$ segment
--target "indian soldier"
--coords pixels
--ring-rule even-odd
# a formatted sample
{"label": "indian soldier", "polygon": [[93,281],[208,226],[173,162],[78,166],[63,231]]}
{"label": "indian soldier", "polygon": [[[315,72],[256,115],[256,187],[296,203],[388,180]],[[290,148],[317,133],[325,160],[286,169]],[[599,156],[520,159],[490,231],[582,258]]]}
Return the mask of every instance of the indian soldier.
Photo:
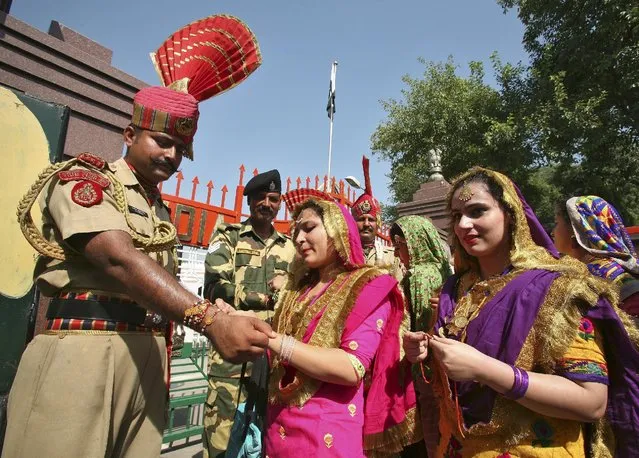
{"label": "indian soldier", "polygon": [[[221,91],[226,84],[221,78],[225,71],[203,65],[183,74],[186,93],[167,87],[146,87],[134,95],[132,123],[124,129],[125,156],[111,164],[87,152],[71,160],[48,167],[18,206],[18,214],[24,235],[41,254],[33,276],[41,293],[52,298],[46,314],[46,330],[32,341],[24,352],[8,401],[8,423],[2,457],[156,457],[160,454],[167,402],[167,319],[180,321],[208,337],[224,358],[241,362],[262,354],[272,330],[260,320],[227,315],[224,304],[200,299],[181,286],[175,278],[177,235],[157,186],[177,171],[183,157],[192,158],[192,141],[197,128],[199,102]],[[238,29],[239,20],[225,16],[207,18],[207,27],[214,27],[237,39],[206,37],[227,55],[243,51],[245,65],[235,84],[247,76],[260,64],[259,51],[252,43],[244,49],[242,34],[253,35],[247,28]],[[40,231],[31,220],[30,209],[41,192],[42,226]],[[205,79],[209,85],[192,94],[189,81]],[[193,54],[212,50],[190,50]]]}
{"label": "indian soldier", "polygon": [[381,207],[377,199],[373,197],[369,172],[369,160],[365,155],[362,160],[365,183],[364,193],[358,197],[351,207],[351,212],[356,221],[358,227],[360,238],[366,259],[368,265],[386,268],[388,272],[400,281],[403,275],[401,264],[398,258],[394,256],[394,247],[385,245],[377,237],[378,230],[381,226]]}
{"label": "indian soldier", "polygon": [[[247,184],[244,190],[250,210],[250,217],[241,224],[221,224],[213,234],[206,259],[205,296],[212,300],[221,299],[242,311],[253,311],[262,319],[269,318],[276,302],[278,292],[286,283],[288,267],[295,254],[294,246],[289,237],[276,231],[272,223],[281,206],[281,179],[277,169],[254,176]],[[222,355],[213,349],[209,354],[209,389],[205,408],[204,425],[205,456],[216,457],[223,456],[227,446],[238,399],[238,390],[242,366],[224,360]],[[246,376],[250,371],[250,365],[246,366]]]}

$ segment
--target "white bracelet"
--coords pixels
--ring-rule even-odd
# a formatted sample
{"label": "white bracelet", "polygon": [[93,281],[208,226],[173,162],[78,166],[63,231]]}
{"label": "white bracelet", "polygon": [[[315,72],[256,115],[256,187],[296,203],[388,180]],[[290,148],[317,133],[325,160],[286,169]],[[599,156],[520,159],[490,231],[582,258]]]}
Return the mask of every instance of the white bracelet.
{"label": "white bracelet", "polygon": [[287,336],[283,336],[280,358],[287,363],[290,363],[293,353],[296,341],[292,336],[285,335]]}

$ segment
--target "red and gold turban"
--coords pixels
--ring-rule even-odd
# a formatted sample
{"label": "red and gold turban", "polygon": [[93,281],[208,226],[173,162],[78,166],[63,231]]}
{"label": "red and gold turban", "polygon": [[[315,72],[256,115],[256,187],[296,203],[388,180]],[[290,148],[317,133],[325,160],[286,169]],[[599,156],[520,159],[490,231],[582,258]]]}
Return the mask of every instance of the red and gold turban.
{"label": "red and gold turban", "polygon": [[261,65],[262,59],[257,40],[249,28],[237,18],[225,15],[217,15],[201,19],[182,28],[169,37],[151,56],[164,87],[148,87],[139,91],[134,98],[132,124],[139,128],[163,132],[180,138],[188,147],[188,153],[184,155],[192,160],[192,144],[199,117],[198,103],[232,88],[244,80]]}
{"label": "red and gold turban", "polygon": [[379,227],[381,220],[381,207],[377,199],[373,198],[369,172],[369,159],[364,155],[362,161],[365,183],[364,193],[358,197],[351,207],[351,212],[356,221],[361,215],[368,214],[372,216],[376,219]]}

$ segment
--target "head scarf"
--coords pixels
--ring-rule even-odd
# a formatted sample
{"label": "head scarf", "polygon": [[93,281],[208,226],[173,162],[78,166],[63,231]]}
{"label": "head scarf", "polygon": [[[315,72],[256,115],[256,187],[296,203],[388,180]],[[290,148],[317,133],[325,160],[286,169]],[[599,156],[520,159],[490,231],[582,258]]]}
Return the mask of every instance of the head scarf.
{"label": "head scarf", "polygon": [[[315,305],[322,305],[319,319],[315,316],[308,322],[304,320],[304,313],[307,306],[297,301],[304,288],[295,269],[303,268],[303,261],[297,257],[293,263],[293,280],[288,282],[279,299],[273,321],[273,328],[279,332],[288,332],[297,337],[310,335],[309,344],[332,348],[339,344],[343,332],[356,328],[382,300],[389,300],[393,306],[382,335],[370,377],[365,409],[364,430],[364,446],[370,454],[401,451],[402,447],[419,439],[420,430],[415,428],[416,414],[416,399],[409,367],[401,362],[399,333],[404,312],[403,301],[395,279],[373,267],[366,266],[362,247],[356,223],[346,207],[333,201],[310,199],[323,209],[322,219],[328,238],[332,241],[345,270],[339,273],[332,285],[318,298]],[[271,402],[283,402],[301,406],[316,393],[322,383],[301,373],[294,377],[301,382],[285,394],[277,393],[283,376],[283,369],[278,361],[274,359],[269,390]],[[336,289],[336,293],[331,294],[332,288],[345,284],[344,290]]]}
{"label": "head scarf", "polygon": [[[495,171],[479,167],[474,167],[454,180],[447,199],[448,209],[450,213],[454,192],[466,183],[470,183],[476,175],[483,174],[493,179],[503,191],[503,202],[513,216],[509,229],[511,237],[510,261],[513,268],[530,269],[546,269],[554,271],[564,271],[575,268],[579,269],[576,263],[568,261],[564,263],[558,263],[559,254],[551,239],[515,184],[507,176]],[[456,236],[453,241],[455,249],[455,264],[456,272],[462,273],[469,270],[479,273],[479,267],[475,258],[467,254]]]}
{"label": "head scarf", "polygon": [[[323,213],[322,221],[329,239],[333,245],[338,255],[341,267],[345,270],[353,270],[366,264],[365,258],[356,223],[346,207],[336,202],[327,194],[319,192],[315,194],[293,195],[287,193],[282,196],[288,208],[292,209],[291,233],[295,242],[295,227],[301,212],[300,207],[307,202],[313,202],[321,208]],[[303,283],[308,283],[314,280],[310,270],[300,256],[296,256],[289,267],[290,279],[292,281],[291,288],[299,287]]]}
{"label": "head scarf", "polygon": [[402,231],[406,240],[410,263],[410,267],[402,282],[405,294],[409,299],[413,321],[414,330],[430,331],[432,311],[428,300],[451,274],[449,258],[443,242],[432,222],[427,218],[420,216],[412,215],[399,218],[395,223]]}
{"label": "head scarf", "polygon": [[[322,221],[328,237],[334,246],[343,265],[347,270],[351,270],[361,266],[365,265],[365,259],[356,223],[346,207],[334,201],[322,200],[317,200],[313,198],[307,200],[318,205],[323,211]],[[299,213],[295,213],[294,218],[299,217]]]}
{"label": "head scarf", "polygon": [[581,196],[571,198],[566,202],[566,206],[571,225],[577,241],[582,247],[596,258],[593,262],[588,263],[589,270],[595,275],[612,280],[618,279],[627,272],[635,276],[639,275],[639,267],[634,246],[619,214],[613,206],[602,198],[595,196]]}
{"label": "head scarf", "polygon": [[[552,370],[556,358],[561,357],[572,336],[563,331],[584,316],[596,320],[603,337],[610,379],[606,420],[614,432],[618,456],[635,456],[626,450],[637,450],[636,440],[639,421],[639,382],[636,369],[639,365],[637,346],[639,332],[628,316],[617,309],[618,295],[610,283],[591,275],[584,264],[571,257],[556,258],[552,242],[542,233],[543,229],[512,181],[500,173],[476,167],[470,170],[454,182],[448,201],[450,206],[453,192],[480,172],[491,177],[503,191],[503,201],[513,217],[510,228],[511,242],[510,259],[512,267],[525,271],[500,289],[493,299],[482,306],[488,311],[492,303],[498,312],[481,314],[467,326],[467,341],[484,354],[501,360],[509,364],[515,364],[526,334],[533,325],[550,284],[561,275],[567,282],[561,297],[552,299],[558,319],[545,331],[551,336],[536,362],[536,366]],[[477,422],[489,422],[496,393],[474,382],[456,383],[457,397],[463,413],[464,426],[468,428]],[[455,308],[457,278],[453,277],[444,286],[440,299],[437,328],[445,325],[445,320]],[[456,239],[460,263],[468,271],[477,268],[476,260],[465,253]],[[599,421],[596,426],[593,448],[600,449],[609,438],[600,435],[605,421]],[[448,379],[444,378],[440,385],[448,388]],[[455,411],[455,405],[447,405],[447,411]],[[453,418],[449,424],[456,424],[457,418]],[[584,308],[573,306],[580,303]]]}

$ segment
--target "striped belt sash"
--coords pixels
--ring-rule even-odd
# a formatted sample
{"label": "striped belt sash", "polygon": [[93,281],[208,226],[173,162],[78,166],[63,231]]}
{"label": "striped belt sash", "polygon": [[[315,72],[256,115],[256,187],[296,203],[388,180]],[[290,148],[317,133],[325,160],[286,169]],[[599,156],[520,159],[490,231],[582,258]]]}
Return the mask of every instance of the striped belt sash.
{"label": "striped belt sash", "polygon": [[47,313],[47,324],[45,333],[50,334],[62,333],[67,334],[91,334],[152,333],[156,335],[164,335],[169,322],[160,315],[147,311],[130,299],[120,295],[94,291],[64,291],[52,298]]}

